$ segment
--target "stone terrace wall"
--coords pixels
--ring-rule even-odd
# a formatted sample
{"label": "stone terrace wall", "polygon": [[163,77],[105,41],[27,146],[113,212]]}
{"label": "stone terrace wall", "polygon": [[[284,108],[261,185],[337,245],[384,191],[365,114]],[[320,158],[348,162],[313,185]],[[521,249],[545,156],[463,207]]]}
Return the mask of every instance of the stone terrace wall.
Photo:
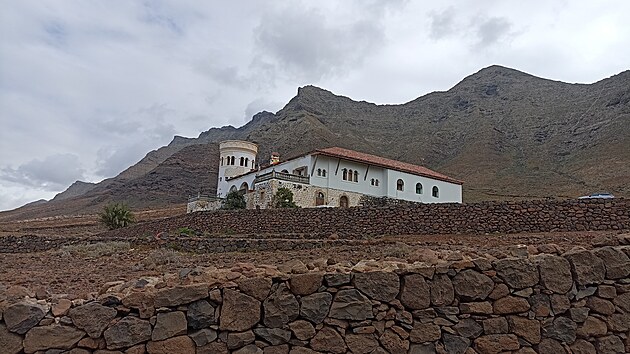
{"label": "stone terrace wall", "polygon": [[320,208],[223,211],[198,212],[144,224],[140,224],[103,234],[129,237],[148,236],[161,232],[171,232],[182,227],[188,227],[201,233],[220,234],[286,234],[319,234],[325,237],[334,234],[344,237],[360,237],[384,235],[435,234],[479,234],[500,232],[504,233],[595,230],[617,230],[630,228],[630,200],[617,199],[613,200],[586,200],[499,202],[490,202],[471,204],[422,204],[389,206],[384,208],[356,207],[344,209],[336,208]]}
{"label": "stone terrace wall", "polygon": [[0,299],[0,352],[8,354],[35,353],[240,353],[277,354],[348,353],[460,353],[622,353],[630,351],[630,246],[600,248],[592,251],[576,249],[559,256],[546,254],[520,258],[462,260],[436,266],[417,264],[398,264],[395,269],[375,271],[368,266],[350,273],[309,272],[298,267],[291,269],[302,274],[269,273],[267,277],[247,277],[233,270],[223,274],[229,282],[185,283],[189,278],[176,285],[159,278],[148,278],[126,283],[118,282],[107,284],[93,301],[71,301],[58,297],[51,303],[44,300],[24,300],[9,302],[15,291],[5,290]]}

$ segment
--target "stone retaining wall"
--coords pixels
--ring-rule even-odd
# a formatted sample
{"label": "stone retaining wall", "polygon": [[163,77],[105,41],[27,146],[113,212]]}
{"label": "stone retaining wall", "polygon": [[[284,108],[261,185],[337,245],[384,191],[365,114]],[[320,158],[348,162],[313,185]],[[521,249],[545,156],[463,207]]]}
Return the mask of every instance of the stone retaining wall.
{"label": "stone retaining wall", "polygon": [[324,264],[322,272],[309,272],[303,267],[290,268],[289,274],[268,268],[266,275],[248,276],[245,268],[206,273],[192,271],[174,276],[107,283],[91,301],[69,300],[59,295],[51,300],[21,299],[19,291],[0,287],[0,351],[7,354],[26,353],[110,354],[119,353],[255,353],[259,354],[366,353],[461,353],[622,353],[630,351],[630,246],[619,246],[589,250],[576,249],[561,255],[542,254],[528,257],[498,259],[468,259],[431,266],[420,263],[370,266],[368,262],[348,273],[334,272]]}
{"label": "stone retaining wall", "polygon": [[198,212],[153,222],[134,225],[123,229],[107,232],[102,236],[113,235],[128,237],[149,236],[161,232],[171,232],[183,227],[194,229],[199,233],[216,234],[321,234],[352,238],[387,235],[440,234],[473,234],[598,230],[618,230],[630,228],[630,199],[598,200],[586,200],[498,202],[489,202],[470,204],[424,204],[400,205],[378,208],[373,207],[278,209]]}

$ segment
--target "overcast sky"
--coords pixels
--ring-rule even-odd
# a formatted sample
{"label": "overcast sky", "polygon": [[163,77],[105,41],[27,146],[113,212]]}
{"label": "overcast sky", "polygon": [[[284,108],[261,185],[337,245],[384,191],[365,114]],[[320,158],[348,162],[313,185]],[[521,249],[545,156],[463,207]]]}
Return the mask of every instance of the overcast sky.
{"label": "overcast sky", "polygon": [[404,103],[429,92],[447,90],[468,75],[495,63],[543,77],[568,82],[592,83],[630,68],[630,1],[547,0],[539,1],[255,1],[147,1],[0,0],[0,210],[11,209],[33,200],[51,198],[77,180],[96,182],[113,176],[140,160],[147,152],[169,143],[174,135],[194,137],[211,127],[244,125],[259,110],[277,111],[297,93],[297,87],[312,84],[355,99],[381,103]]}

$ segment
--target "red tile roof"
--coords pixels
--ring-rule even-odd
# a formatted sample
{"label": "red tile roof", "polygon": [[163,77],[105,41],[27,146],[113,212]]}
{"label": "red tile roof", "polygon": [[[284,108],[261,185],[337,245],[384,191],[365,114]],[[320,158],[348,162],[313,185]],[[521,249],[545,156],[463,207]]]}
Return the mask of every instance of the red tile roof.
{"label": "red tile roof", "polygon": [[377,156],[338,147],[329,147],[331,148],[320,149],[315,151],[314,154],[319,154],[332,157],[345,159],[366,164],[387,168],[398,171],[426,177],[461,185],[463,182],[439,173],[422,166],[402,162]]}

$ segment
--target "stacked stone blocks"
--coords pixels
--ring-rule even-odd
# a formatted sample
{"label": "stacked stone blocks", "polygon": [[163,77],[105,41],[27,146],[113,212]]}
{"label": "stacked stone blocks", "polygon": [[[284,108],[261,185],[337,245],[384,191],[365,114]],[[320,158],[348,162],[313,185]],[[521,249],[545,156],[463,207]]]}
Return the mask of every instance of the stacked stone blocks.
{"label": "stacked stone blocks", "polygon": [[274,278],[234,276],[234,281],[218,285],[199,283],[170,286],[157,282],[138,281],[123,286],[119,283],[103,289],[95,300],[90,302],[59,299],[52,303],[45,300],[26,299],[10,303],[0,300],[0,347],[3,353],[111,353],[296,353],[468,353],[622,353],[630,351],[630,246],[609,247],[592,250],[575,249],[562,255],[542,254],[519,258],[459,260],[436,266],[409,264],[392,271],[381,270],[349,273],[308,272],[301,274],[283,274]]}

